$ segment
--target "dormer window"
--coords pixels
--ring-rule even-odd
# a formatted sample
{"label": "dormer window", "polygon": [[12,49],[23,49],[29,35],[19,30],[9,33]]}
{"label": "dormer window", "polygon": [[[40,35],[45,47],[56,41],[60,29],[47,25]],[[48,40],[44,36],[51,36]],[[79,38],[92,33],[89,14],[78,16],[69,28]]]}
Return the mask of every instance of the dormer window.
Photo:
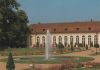
{"label": "dormer window", "polygon": [[91,30],[91,27],[89,27],[88,30]]}
{"label": "dormer window", "polygon": [[45,29],[42,30],[45,31]]}
{"label": "dormer window", "polygon": [[76,28],[77,31],[79,31],[79,28]]}
{"label": "dormer window", "polygon": [[56,31],[55,27],[54,29],[54,33]]}
{"label": "dormer window", "polygon": [[69,29],[65,28],[65,32],[66,31]]}

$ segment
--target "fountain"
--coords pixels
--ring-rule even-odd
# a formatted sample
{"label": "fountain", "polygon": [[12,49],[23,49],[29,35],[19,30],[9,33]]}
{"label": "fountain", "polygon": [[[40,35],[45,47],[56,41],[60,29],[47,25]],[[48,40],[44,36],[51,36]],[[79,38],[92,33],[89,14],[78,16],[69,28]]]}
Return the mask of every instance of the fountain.
{"label": "fountain", "polygon": [[46,60],[50,59],[50,34],[49,30],[47,30],[46,37],[45,50],[45,58]]}

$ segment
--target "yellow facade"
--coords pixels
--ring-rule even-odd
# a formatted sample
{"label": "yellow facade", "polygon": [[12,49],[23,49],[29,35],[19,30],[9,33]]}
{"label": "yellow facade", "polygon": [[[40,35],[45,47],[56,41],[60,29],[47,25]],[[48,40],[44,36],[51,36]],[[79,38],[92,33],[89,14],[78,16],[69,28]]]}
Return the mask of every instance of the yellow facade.
{"label": "yellow facade", "polygon": [[[55,35],[56,39],[56,44],[60,43],[59,42],[59,37],[60,35],[62,39],[61,40],[63,41],[61,41],[64,46],[65,42],[64,44],[65,40],[64,37],[67,36],[67,45],[70,45],[71,39],[70,39],[72,35],[73,39],[73,46],[76,42],[76,37],[80,37],[77,39],[79,39],[79,43],[82,43],[83,39],[82,36],[86,37],[85,38],[85,42],[84,40],[85,44],[86,45],[91,46],[89,45],[89,41],[90,41],[94,44],[96,41],[100,46],[100,33],[50,33],[51,39],[51,45],[53,48],[54,39],[53,38]],[[29,39],[28,44],[28,46],[31,47],[35,47],[38,39],[36,38],[39,38],[39,45],[41,45],[43,44],[43,40],[42,37],[45,37],[46,39],[46,34],[30,34],[28,41]],[[90,39],[89,38],[90,35]],[[96,37],[95,38],[95,36],[96,36]],[[46,41],[46,40],[45,39],[45,41]],[[40,47],[41,47],[42,46],[40,46]]]}

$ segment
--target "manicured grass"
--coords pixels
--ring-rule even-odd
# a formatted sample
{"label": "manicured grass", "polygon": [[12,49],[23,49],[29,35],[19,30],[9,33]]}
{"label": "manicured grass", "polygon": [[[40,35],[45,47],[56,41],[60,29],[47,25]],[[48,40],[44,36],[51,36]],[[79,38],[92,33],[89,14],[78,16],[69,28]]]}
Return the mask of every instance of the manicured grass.
{"label": "manicured grass", "polygon": [[[12,55],[16,56],[29,55],[44,55],[45,51],[45,48],[14,48],[11,50],[12,54]],[[58,48],[52,48],[51,54],[52,53],[57,55],[58,54],[63,54],[61,53],[60,52]],[[7,56],[8,54],[8,49],[7,49],[3,51],[0,51],[0,52],[2,56]],[[62,51],[65,51],[62,53],[68,53],[70,52],[65,50],[68,50],[66,48]]]}
{"label": "manicured grass", "polygon": [[[44,53],[44,48],[13,48],[11,51],[14,56],[18,56],[27,55],[40,55]],[[0,52],[2,56],[7,56],[8,54],[8,49],[5,50],[1,52]]]}
{"label": "manicured grass", "polygon": [[[49,60],[45,60],[44,56],[32,56],[34,57],[30,56],[32,57],[27,56],[26,57],[14,58],[14,61],[17,63],[29,63],[42,64],[59,64],[64,63],[68,61],[76,62],[76,63],[89,61],[95,60],[93,58],[89,57],[82,57],[68,56],[54,56],[50,59]],[[7,61],[7,58],[3,59],[0,60],[0,61],[5,62]]]}
{"label": "manicured grass", "polygon": [[[17,56],[28,55],[44,55],[45,51],[45,48],[12,48],[11,51],[13,56]],[[69,48],[64,48],[62,53],[61,53],[59,48],[52,48],[51,51],[51,53],[56,55],[60,54],[64,54],[71,53],[71,50],[67,49]],[[3,56],[7,56],[8,54],[8,49],[3,50],[5,51],[0,51],[0,54]],[[85,48],[81,48],[81,50],[77,50],[73,52],[76,52],[83,51],[84,49]]]}

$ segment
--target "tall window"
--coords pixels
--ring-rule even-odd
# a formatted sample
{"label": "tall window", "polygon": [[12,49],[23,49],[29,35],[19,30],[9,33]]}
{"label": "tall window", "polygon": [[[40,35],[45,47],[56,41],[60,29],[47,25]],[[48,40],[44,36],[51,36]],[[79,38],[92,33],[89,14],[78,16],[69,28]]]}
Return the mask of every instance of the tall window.
{"label": "tall window", "polygon": [[92,44],[91,43],[91,36],[89,34],[88,39],[88,45]]}
{"label": "tall window", "polygon": [[37,40],[37,42],[40,42],[40,37],[38,35]]}
{"label": "tall window", "polygon": [[76,44],[79,44],[79,36],[76,36]]}
{"label": "tall window", "polygon": [[67,36],[64,37],[64,43],[66,47],[67,44]]}
{"label": "tall window", "polygon": [[38,35],[37,40],[36,47],[39,47],[40,43],[40,37]]}
{"label": "tall window", "polygon": [[45,37],[43,35],[42,40],[42,44],[44,48],[45,46]]}
{"label": "tall window", "polygon": [[85,47],[85,36],[82,36],[82,43]]}
{"label": "tall window", "polygon": [[98,42],[98,36],[96,34],[94,37],[94,44],[97,44]]}
{"label": "tall window", "polygon": [[70,36],[70,44],[73,43],[73,36]]}
{"label": "tall window", "polygon": [[56,36],[53,36],[53,47],[56,47]]}
{"label": "tall window", "polygon": [[63,37],[59,36],[59,42],[62,43],[62,38]]}

